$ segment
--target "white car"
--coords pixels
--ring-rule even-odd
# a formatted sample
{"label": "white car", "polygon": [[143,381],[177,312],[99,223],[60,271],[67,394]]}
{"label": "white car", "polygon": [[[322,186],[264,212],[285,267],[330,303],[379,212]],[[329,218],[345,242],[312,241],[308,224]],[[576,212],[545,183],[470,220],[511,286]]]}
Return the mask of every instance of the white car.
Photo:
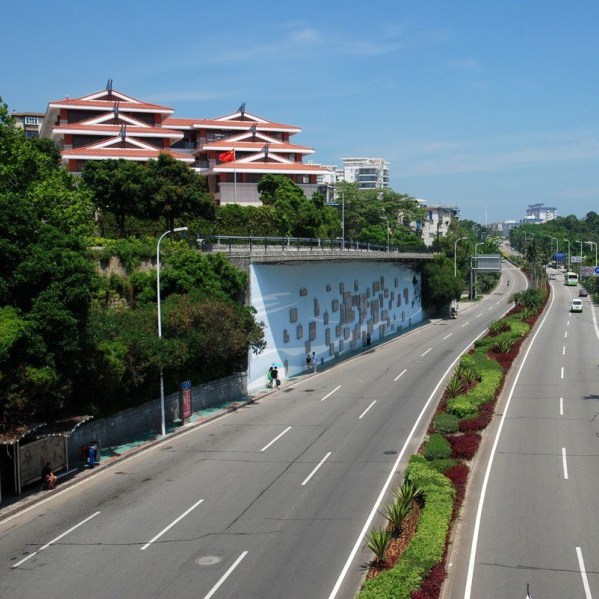
{"label": "white car", "polygon": [[583,308],[583,301],[580,299],[575,299],[571,300],[570,311],[571,312],[581,312],[582,314]]}

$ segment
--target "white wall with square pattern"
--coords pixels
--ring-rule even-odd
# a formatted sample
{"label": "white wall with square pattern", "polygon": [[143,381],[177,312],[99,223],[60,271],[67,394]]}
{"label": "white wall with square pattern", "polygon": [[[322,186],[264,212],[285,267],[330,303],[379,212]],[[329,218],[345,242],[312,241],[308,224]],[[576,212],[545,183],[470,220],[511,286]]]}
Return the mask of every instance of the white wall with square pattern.
{"label": "white wall with square pattern", "polygon": [[369,262],[353,262],[323,262],[250,265],[250,303],[257,311],[256,320],[265,324],[266,349],[258,355],[250,352],[248,370],[248,392],[254,392],[266,386],[268,369],[275,362],[279,367],[279,377],[283,379],[306,371],[306,355],[314,352],[319,366],[328,361],[365,345],[366,336],[369,332],[373,342],[408,328],[422,320],[420,274],[407,266],[397,263]]}

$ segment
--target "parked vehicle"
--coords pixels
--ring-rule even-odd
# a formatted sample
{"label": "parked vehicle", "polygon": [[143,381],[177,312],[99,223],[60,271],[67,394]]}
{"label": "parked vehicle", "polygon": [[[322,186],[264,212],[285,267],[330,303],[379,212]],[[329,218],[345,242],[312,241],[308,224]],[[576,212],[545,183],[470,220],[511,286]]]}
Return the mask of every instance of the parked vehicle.
{"label": "parked vehicle", "polygon": [[583,301],[580,299],[576,299],[571,300],[570,312],[578,312],[582,313],[583,311]]}

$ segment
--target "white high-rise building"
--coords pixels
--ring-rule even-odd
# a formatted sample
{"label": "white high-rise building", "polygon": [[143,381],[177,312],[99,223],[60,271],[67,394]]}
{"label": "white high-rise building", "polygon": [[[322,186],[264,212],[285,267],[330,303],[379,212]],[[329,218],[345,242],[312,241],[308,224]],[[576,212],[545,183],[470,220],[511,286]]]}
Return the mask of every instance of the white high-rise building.
{"label": "white high-rise building", "polygon": [[359,190],[376,189],[386,189],[390,187],[389,180],[389,163],[381,158],[343,158],[344,165],[339,174],[338,180],[342,180],[351,183],[358,183]]}

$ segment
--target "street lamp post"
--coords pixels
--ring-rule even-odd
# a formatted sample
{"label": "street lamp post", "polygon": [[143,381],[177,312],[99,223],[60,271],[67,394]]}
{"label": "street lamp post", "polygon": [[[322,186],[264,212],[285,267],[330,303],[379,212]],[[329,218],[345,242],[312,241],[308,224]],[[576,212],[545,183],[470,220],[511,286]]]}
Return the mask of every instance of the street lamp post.
{"label": "street lamp post", "polygon": [[[477,293],[477,259],[476,261],[477,255],[477,249],[479,245],[484,245],[486,242],[486,240],[481,242],[475,243],[475,266],[472,288],[471,295],[472,299],[476,299]],[[472,282],[472,277],[471,279],[471,284]]]}
{"label": "street lamp post", "polygon": [[468,239],[466,238],[468,237],[457,238],[454,244],[454,277],[458,276],[457,275],[457,245],[459,241]]}
{"label": "street lamp post", "polygon": [[[556,242],[556,254],[559,254],[559,242],[558,238],[554,237],[550,237],[551,240],[555,240]],[[556,257],[556,268],[558,265],[558,260]]]}
{"label": "street lamp post", "polygon": [[571,257],[570,244],[570,240],[568,239],[564,240],[567,242],[568,246],[568,271],[572,270],[571,269],[571,260],[570,255]]}
{"label": "street lamp post", "polygon": [[583,242],[580,240],[575,241],[575,243],[580,243],[580,255],[581,261],[580,263],[582,266],[583,262]]}
{"label": "street lamp post", "polygon": [[[177,232],[188,231],[188,227],[177,227],[162,234],[157,243],[157,301],[158,335],[159,339],[162,339],[161,311],[161,301],[160,278],[160,244],[163,238],[172,232]],[[163,366],[161,362],[160,369],[160,395],[161,417],[161,435],[165,436],[166,432],[165,421],[164,386]]]}
{"label": "street lamp post", "polygon": [[345,191],[341,190],[342,206],[342,249],[345,249],[345,223],[344,204],[344,192]]}
{"label": "street lamp post", "polygon": [[595,268],[596,268],[598,264],[597,263],[597,243],[592,241],[585,241],[585,244],[588,244],[595,247]]}

